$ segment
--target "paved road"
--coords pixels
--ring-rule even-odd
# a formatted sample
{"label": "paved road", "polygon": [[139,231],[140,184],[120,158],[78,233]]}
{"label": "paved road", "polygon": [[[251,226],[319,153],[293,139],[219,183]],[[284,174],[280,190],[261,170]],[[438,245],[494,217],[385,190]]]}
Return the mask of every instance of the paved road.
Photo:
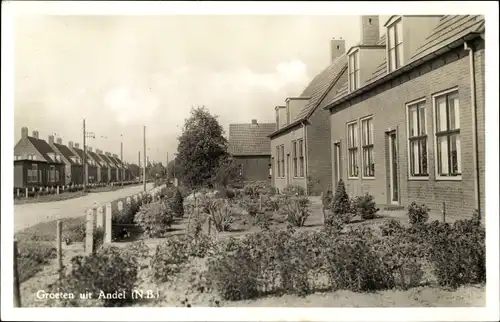
{"label": "paved road", "polygon": [[[143,190],[143,184],[137,186],[127,187],[114,191],[95,193],[91,193],[85,196],[77,198],[60,201],[41,203],[37,203],[14,205],[14,224],[15,232],[39,223],[61,218],[78,217],[83,215],[87,209],[96,203],[103,204],[122,198],[133,195]],[[153,188],[153,183],[147,183],[147,190]]]}

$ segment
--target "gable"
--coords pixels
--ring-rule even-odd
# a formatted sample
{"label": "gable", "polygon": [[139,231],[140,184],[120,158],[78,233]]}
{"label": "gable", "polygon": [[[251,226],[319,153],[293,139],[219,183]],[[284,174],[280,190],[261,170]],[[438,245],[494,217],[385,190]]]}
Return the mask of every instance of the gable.
{"label": "gable", "polygon": [[22,158],[23,159],[28,159],[28,155],[35,155],[37,161],[47,162],[43,154],[40,153],[30,140],[26,139],[27,140],[23,142],[22,138],[15,146],[14,149],[14,156],[18,156]]}

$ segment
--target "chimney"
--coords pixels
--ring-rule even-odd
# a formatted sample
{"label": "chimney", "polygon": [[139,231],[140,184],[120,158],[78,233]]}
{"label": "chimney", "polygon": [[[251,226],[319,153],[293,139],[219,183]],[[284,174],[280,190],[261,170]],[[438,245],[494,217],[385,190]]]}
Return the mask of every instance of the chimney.
{"label": "chimney", "polygon": [[79,149],[79,143],[75,143],[74,146],[76,149]]}
{"label": "chimney", "polygon": [[365,15],[361,17],[361,45],[376,45],[380,37],[379,32],[379,16],[375,15]]}
{"label": "chimney", "polygon": [[345,40],[341,38],[337,39],[333,38],[330,42],[330,55],[331,61],[329,62],[334,62],[337,58],[344,54],[346,50],[345,45]]}
{"label": "chimney", "polygon": [[32,134],[33,137],[37,139],[39,139],[39,132],[37,131],[33,131]]}
{"label": "chimney", "polygon": [[49,135],[48,140],[49,145],[52,145],[50,146],[54,145],[54,137],[53,135]]}
{"label": "chimney", "polygon": [[257,126],[258,124],[256,119],[252,119],[251,123],[253,126]]}
{"label": "chimney", "polygon": [[107,156],[111,156],[111,153],[109,152],[105,152],[106,157]]}
{"label": "chimney", "polygon": [[57,138],[56,140],[57,144],[63,145],[62,144],[62,139],[61,138]]}
{"label": "chimney", "polygon": [[102,154],[102,151],[100,149],[96,149],[96,153],[98,154]]}
{"label": "chimney", "polygon": [[92,148],[88,146],[87,147],[87,152],[92,152]]}
{"label": "chimney", "polygon": [[28,135],[28,128],[26,127],[22,127],[21,132],[21,138],[23,139],[27,139]]}
{"label": "chimney", "polygon": [[73,149],[73,141],[69,141],[68,143],[68,147],[71,149]]}

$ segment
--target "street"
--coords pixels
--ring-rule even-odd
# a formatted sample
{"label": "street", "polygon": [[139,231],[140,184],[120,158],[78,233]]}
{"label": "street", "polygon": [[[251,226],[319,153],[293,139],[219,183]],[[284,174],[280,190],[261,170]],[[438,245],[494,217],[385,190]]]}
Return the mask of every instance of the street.
{"label": "street", "polygon": [[[15,232],[37,224],[41,222],[45,222],[61,218],[78,217],[84,215],[86,209],[97,203],[101,205],[111,202],[117,199],[127,197],[143,191],[143,184],[137,186],[127,187],[114,191],[95,193],[91,193],[85,196],[77,198],[60,201],[41,203],[32,203],[28,204],[14,205],[14,224]],[[147,190],[153,188],[153,183],[147,183]]]}

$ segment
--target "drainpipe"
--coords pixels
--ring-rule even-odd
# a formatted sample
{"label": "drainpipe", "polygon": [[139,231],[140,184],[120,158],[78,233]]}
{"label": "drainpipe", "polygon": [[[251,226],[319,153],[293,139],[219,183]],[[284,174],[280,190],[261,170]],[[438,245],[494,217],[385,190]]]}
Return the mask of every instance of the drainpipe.
{"label": "drainpipe", "polygon": [[473,150],[474,183],[475,193],[474,192],[476,210],[477,209],[482,217],[481,209],[480,198],[480,186],[479,177],[480,173],[478,163],[479,153],[478,149],[477,114],[476,91],[475,73],[474,60],[474,52],[473,48],[469,46],[467,42],[464,42],[464,49],[469,52],[470,76],[470,80],[472,112]]}
{"label": "drainpipe", "polygon": [[305,159],[305,163],[304,167],[305,167],[304,171],[305,181],[305,191],[306,195],[309,195],[308,186],[308,150],[307,145],[308,147],[307,132],[307,128],[305,122],[302,122],[303,129],[304,135],[304,147]]}

